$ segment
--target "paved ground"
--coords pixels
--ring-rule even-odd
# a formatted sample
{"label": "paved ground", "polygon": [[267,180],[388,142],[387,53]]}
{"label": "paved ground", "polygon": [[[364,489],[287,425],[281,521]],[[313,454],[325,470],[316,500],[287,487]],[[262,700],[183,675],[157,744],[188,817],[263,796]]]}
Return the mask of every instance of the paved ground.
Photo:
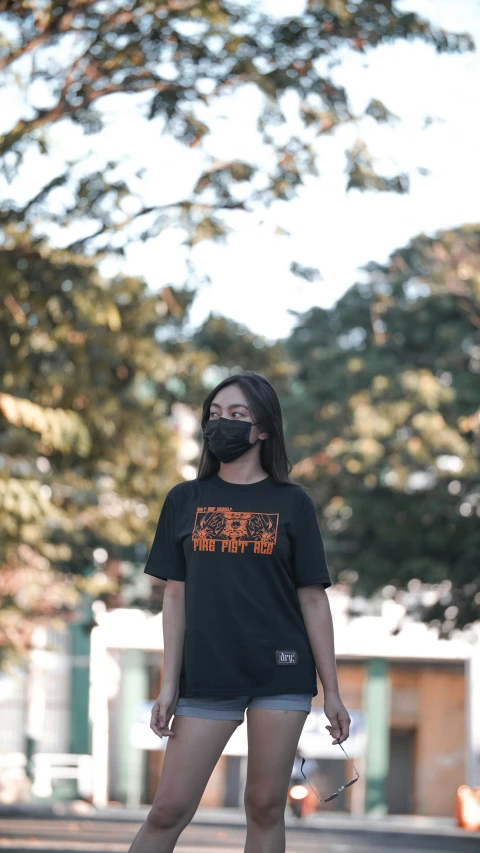
{"label": "paved ground", "polygon": [[[127,853],[141,822],[126,820],[107,821],[95,819],[35,819],[1,818],[0,823],[0,852],[31,853],[38,851],[45,853],[122,853]],[[429,834],[414,835],[404,832],[343,832],[333,829],[305,829],[288,826],[287,831],[287,853],[368,853],[454,853],[473,853],[479,849],[479,838],[459,838],[446,835],[442,838]],[[220,825],[209,823],[192,822],[181,834],[175,849],[182,853],[243,853],[245,837],[245,827]]]}
{"label": "paved ground", "polygon": [[[480,853],[480,833],[466,832],[456,827],[452,818],[428,818],[412,816],[388,816],[384,818],[354,818],[348,815],[331,814],[313,815],[299,821],[287,813],[287,853],[381,853]],[[81,802],[78,807],[84,814],[75,814],[70,804],[59,803],[54,806],[0,806],[0,853],[31,853],[37,851],[48,853],[126,853],[149,808],[130,810],[124,808],[97,810]],[[202,809],[198,810],[192,822],[182,833],[175,849],[182,853],[243,853],[245,837],[245,816],[241,809]]]}

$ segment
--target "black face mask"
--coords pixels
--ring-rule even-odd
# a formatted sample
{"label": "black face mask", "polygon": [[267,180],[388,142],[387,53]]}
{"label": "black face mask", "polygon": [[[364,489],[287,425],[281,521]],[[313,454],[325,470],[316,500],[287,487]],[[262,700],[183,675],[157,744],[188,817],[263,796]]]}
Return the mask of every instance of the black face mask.
{"label": "black face mask", "polygon": [[249,439],[250,430],[252,425],[257,425],[251,422],[221,417],[208,421],[203,429],[203,436],[207,441],[209,448],[220,461],[226,463],[234,461],[257,443],[261,439],[257,438],[255,442],[251,443]]}

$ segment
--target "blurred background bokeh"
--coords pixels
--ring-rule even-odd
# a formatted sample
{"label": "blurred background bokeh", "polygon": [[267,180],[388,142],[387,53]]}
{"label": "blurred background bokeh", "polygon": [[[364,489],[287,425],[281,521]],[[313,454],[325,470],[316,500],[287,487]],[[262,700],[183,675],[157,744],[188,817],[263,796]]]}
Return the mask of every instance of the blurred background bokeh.
{"label": "blurred background bokeh", "polygon": [[[250,368],[270,379],[280,396],[292,469],[315,500],[328,558],[340,691],[353,720],[349,746],[362,780],[321,809],[363,814],[453,815],[458,785],[480,786],[480,407],[480,173],[478,169],[480,9],[477,0],[333,0],[285,3],[178,0],[48,0],[38,3],[0,2],[0,674],[0,803],[83,800],[95,805],[152,803],[166,745],[149,730],[149,710],[161,687],[163,585],[142,572],[164,497],[175,483],[195,477],[200,444],[199,417],[204,396],[224,376]],[[321,683],[301,741],[303,753],[318,763],[310,778],[324,797],[352,774],[325,733]],[[243,725],[227,746],[206,788],[201,806],[242,806],[247,743]]]}

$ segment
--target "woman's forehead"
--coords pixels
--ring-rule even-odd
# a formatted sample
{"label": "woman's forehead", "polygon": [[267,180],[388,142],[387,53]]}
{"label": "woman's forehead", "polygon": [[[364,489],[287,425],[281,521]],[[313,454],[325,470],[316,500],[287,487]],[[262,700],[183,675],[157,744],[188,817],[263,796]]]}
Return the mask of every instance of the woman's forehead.
{"label": "woman's forehead", "polygon": [[248,401],[237,387],[233,389],[222,389],[215,397],[211,404],[212,406],[219,405],[224,405],[227,407],[233,407],[237,405],[240,405],[248,408]]}

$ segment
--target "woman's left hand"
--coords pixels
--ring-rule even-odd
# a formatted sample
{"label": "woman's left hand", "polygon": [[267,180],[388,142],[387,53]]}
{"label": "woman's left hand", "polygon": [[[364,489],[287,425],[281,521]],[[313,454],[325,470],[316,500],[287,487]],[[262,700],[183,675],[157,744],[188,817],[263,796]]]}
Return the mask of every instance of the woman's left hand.
{"label": "woman's left hand", "polygon": [[341,700],[339,695],[326,696],[324,702],[324,711],[331,724],[326,728],[334,739],[333,744],[342,743],[349,737],[349,728],[351,723],[351,719],[347,710]]}

